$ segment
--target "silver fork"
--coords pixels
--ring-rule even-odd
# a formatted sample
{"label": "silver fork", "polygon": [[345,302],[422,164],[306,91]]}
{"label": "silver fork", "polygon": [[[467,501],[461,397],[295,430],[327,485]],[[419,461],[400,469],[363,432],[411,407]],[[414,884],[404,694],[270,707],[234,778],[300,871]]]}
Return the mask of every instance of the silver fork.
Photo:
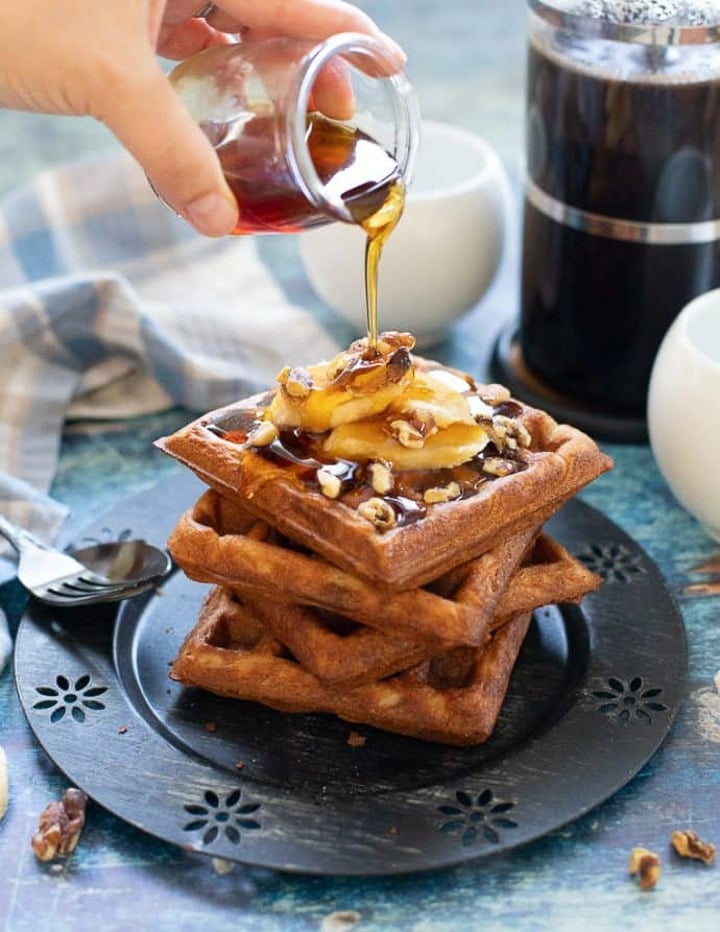
{"label": "silver fork", "polygon": [[99,575],[71,556],[44,544],[27,531],[12,524],[0,514],[0,534],[10,542],[19,555],[17,576],[22,585],[41,601],[57,606],[84,605],[99,602],[110,602],[138,595],[155,585],[156,580],[137,582],[118,582]]}

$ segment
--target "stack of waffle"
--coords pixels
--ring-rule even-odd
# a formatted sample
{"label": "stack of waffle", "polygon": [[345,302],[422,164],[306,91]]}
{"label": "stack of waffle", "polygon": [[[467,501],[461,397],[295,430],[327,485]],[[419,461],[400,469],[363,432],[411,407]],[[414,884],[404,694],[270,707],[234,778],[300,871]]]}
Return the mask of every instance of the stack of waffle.
{"label": "stack of waffle", "polygon": [[543,530],[543,523],[581,488],[612,465],[588,436],[512,399],[498,386],[476,386],[471,379],[410,355],[408,341],[400,335],[383,335],[379,351],[361,343],[321,368],[281,372],[279,388],[212,412],[157,444],[190,468],[210,487],[180,519],[168,543],[174,559],[191,579],[214,584],[172,667],[171,676],[182,683],[289,712],[321,712],[395,732],[454,745],[478,744],[491,735],[534,609],[552,603],[577,602],[601,582]]}

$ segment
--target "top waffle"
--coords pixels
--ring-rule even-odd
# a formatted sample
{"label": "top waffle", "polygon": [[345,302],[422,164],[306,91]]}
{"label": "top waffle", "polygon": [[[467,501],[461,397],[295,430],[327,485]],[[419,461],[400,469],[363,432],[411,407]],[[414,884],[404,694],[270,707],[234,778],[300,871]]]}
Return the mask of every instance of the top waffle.
{"label": "top waffle", "polygon": [[157,446],[192,469],[202,480],[297,543],[319,553],[334,564],[390,590],[413,589],[488,551],[509,535],[541,524],[577,491],[613,465],[588,436],[567,425],[558,425],[548,414],[518,402],[498,385],[477,385],[470,377],[410,354],[414,342],[408,334],[383,334],[373,350],[360,340],[330,362],[303,369],[285,369],[278,377],[279,387],[206,414],[170,436],[157,440]]}

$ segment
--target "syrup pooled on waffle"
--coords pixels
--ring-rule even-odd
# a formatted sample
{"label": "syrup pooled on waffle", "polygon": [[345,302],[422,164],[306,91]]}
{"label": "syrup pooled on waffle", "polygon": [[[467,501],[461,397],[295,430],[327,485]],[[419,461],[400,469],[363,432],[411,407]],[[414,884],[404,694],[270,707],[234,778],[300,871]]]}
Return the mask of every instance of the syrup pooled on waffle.
{"label": "syrup pooled on waffle", "polygon": [[[500,704],[489,714],[486,699],[491,656],[504,658],[492,677],[492,695],[503,697],[531,610],[554,601],[578,601],[600,582],[541,530],[544,522],[583,486],[611,467],[612,463],[585,434],[517,401],[500,385],[477,385],[471,377],[411,354],[415,342],[408,333],[383,333],[374,345],[359,340],[331,361],[281,371],[277,388],[211,412],[157,444],[191,469],[211,487],[180,519],[168,543],[173,557],[190,578],[214,584],[218,593],[206,603],[171,672],[181,682],[290,711],[331,711],[345,719],[457,745],[486,740]],[[462,714],[446,714],[447,731],[422,716],[434,696],[445,705],[463,689]],[[237,641],[223,639],[234,612],[245,635]],[[257,679],[259,651],[277,683]],[[486,710],[474,723],[465,713],[479,702]],[[512,621],[516,637],[502,634]]]}
{"label": "syrup pooled on waffle", "polygon": [[[512,419],[521,410],[511,402],[509,394],[497,386],[486,387],[484,399],[476,390],[473,383],[447,369],[411,358],[412,338],[407,334],[384,334],[373,350],[362,340],[328,364],[301,369],[286,369],[279,375],[279,388],[267,409],[258,410],[255,421],[249,411],[244,440],[251,444],[266,443],[268,455],[316,484],[325,496],[351,506],[381,531],[419,520],[427,514],[427,506],[473,495],[484,481],[524,469],[521,450],[530,445],[530,436],[520,421]],[[231,434],[229,439],[243,440],[241,436]]]}

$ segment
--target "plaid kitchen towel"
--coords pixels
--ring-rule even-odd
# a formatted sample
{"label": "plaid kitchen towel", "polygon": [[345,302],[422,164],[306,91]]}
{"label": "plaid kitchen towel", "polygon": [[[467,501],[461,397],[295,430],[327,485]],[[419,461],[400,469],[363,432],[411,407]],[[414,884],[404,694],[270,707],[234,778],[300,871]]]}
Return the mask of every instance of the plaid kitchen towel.
{"label": "plaid kitchen towel", "polygon": [[[180,404],[194,411],[206,411],[270,383],[284,363],[329,357],[337,351],[336,342],[310,311],[292,304],[258,254],[256,239],[245,237],[210,239],[200,236],[156,199],[139,167],[124,152],[112,152],[43,172],[31,185],[0,202],[0,512],[47,540],[53,540],[65,516],[65,508],[47,496],[55,472],[62,428],[67,417],[130,417]],[[15,564],[0,558],[0,583],[8,578]]]}

